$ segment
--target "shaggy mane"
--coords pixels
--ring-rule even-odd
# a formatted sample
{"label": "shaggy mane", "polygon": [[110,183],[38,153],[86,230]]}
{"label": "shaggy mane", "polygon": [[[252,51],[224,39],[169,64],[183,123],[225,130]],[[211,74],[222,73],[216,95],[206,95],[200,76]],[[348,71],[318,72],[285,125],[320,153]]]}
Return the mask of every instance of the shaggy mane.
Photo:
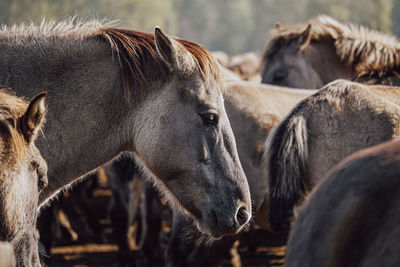
{"label": "shaggy mane", "polygon": [[[132,87],[136,82],[145,83],[153,80],[162,79],[167,76],[168,70],[166,65],[158,55],[154,39],[154,34],[152,34],[118,28],[109,28],[101,30],[101,35],[109,41],[113,50],[118,56],[122,71],[125,93],[130,92],[127,89]],[[199,69],[200,72],[204,79],[214,78],[219,82],[221,78],[220,69],[218,64],[210,52],[198,44],[181,39],[175,38],[192,56]]]}
{"label": "shaggy mane", "polygon": [[118,26],[118,21],[114,20],[106,20],[108,19],[100,20],[96,19],[88,20],[77,19],[76,17],[72,17],[60,22],[43,20],[38,24],[35,23],[14,25],[10,26],[4,25],[0,26],[0,38],[7,38],[12,40],[15,42],[22,42],[29,37],[34,38],[49,38],[51,37],[68,38],[79,40],[101,34],[101,29]]}
{"label": "shaggy mane", "polygon": [[[17,43],[29,42],[29,39],[36,38],[67,38],[75,40],[81,40],[93,38],[99,38],[107,41],[118,58],[121,67],[122,81],[125,93],[129,97],[130,88],[138,83],[145,84],[156,79],[164,79],[169,69],[157,53],[153,34],[120,28],[117,21],[101,20],[96,19],[90,20],[79,20],[73,17],[57,23],[53,21],[47,22],[44,19],[38,26],[33,23],[26,25],[2,26],[0,30],[0,41],[5,38]],[[175,38],[192,56],[199,69],[200,72],[204,79],[214,78],[219,82],[221,79],[220,69],[218,64],[210,52],[198,44],[188,41]]]}
{"label": "shaggy mane", "polygon": [[332,42],[335,47],[338,57],[345,63],[349,65],[353,65],[357,73],[357,76],[370,75],[382,75],[400,67],[400,41],[396,38],[359,25],[349,24],[343,24],[325,15],[321,15],[303,24],[299,24],[286,28],[279,27],[273,31],[273,36],[267,47],[264,57],[264,62],[284,45],[289,43],[303,32],[308,25],[311,25],[311,41],[327,41]]}

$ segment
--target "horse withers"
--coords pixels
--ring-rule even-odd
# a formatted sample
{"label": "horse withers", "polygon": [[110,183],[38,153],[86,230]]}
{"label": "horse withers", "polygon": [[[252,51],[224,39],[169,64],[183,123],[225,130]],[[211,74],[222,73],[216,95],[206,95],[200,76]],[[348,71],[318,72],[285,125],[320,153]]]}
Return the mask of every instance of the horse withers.
{"label": "horse withers", "polygon": [[44,23],[39,26],[17,26],[0,30],[0,63],[5,67],[0,69],[0,84],[7,84],[20,95],[33,95],[43,89],[48,91],[48,103],[52,108],[47,115],[46,140],[38,140],[38,146],[49,165],[49,185],[40,198],[41,204],[65,186],[101,165],[113,159],[122,151],[134,152],[140,164],[173,206],[193,219],[199,230],[213,238],[238,233],[251,218],[251,205],[248,184],[237,153],[235,140],[223,104],[223,84],[219,66],[211,54],[198,44],[170,37],[156,27],[154,35],[120,28],[95,20],[86,22],[67,21],[58,24]]}
{"label": "horse withers", "polygon": [[391,267],[400,266],[400,257],[398,253],[400,228],[400,201],[399,197],[400,191],[400,142],[398,140],[388,142],[356,152],[337,165],[309,197],[302,207],[291,231],[284,267],[309,267],[313,266],[328,267],[359,267],[386,266]]}
{"label": "horse withers", "polygon": [[[1,146],[0,189],[0,241],[9,242],[14,250],[15,260],[11,259],[17,266],[22,267],[40,266],[37,248],[37,239],[35,230],[37,215],[39,193],[43,190],[47,183],[47,165],[34,143],[35,139],[43,124],[47,110],[45,101],[46,93],[42,93],[33,98],[29,104],[17,97],[2,90],[0,93],[0,140]],[[4,262],[8,260],[3,258]]]}

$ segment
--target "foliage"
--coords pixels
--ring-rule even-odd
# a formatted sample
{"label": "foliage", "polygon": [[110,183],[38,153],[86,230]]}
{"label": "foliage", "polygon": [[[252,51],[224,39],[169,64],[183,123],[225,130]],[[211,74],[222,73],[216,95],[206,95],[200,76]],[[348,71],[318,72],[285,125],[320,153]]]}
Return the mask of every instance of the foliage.
{"label": "foliage", "polygon": [[393,0],[392,17],[392,30],[394,34],[398,37],[400,37],[400,0]]}
{"label": "foliage", "polygon": [[211,50],[222,50],[232,53],[237,53],[252,50],[263,50],[270,30],[275,26],[276,22],[286,25],[303,22],[319,14],[327,14],[343,22],[359,23],[387,33],[393,32],[400,35],[400,0],[288,0],[167,0],[0,0],[0,23],[9,24],[34,21],[39,21],[43,19],[58,19],[75,15],[79,17],[103,17],[119,19],[123,25],[131,28],[149,32],[153,31],[155,25],[159,25],[168,32],[174,35],[201,43]]}
{"label": "foliage", "polygon": [[391,3],[387,0],[332,0],[328,1],[322,0],[310,0],[308,4],[307,15],[311,17],[322,13],[327,14],[342,22],[362,24],[374,29],[382,31],[387,33],[391,33]]}

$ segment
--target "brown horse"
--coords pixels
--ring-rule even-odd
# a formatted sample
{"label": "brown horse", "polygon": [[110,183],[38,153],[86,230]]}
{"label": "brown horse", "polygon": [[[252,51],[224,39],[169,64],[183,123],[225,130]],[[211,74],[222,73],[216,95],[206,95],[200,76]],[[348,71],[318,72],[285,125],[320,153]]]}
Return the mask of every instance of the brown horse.
{"label": "brown horse", "polygon": [[258,52],[249,52],[242,54],[233,55],[229,55],[221,51],[214,51],[213,54],[221,65],[234,73],[244,80],[255,82],[259,82],[261,78],[259,72],[260,72],[259,68],[261,59],[261,54]]}
{"label": "brown horse", "polygon": [[400,43],[398,39],[357,25],[344,25],[327,16],[319,16],[303,24],[296,25],[286,28],[278,27],[275,31],[271,40],[268,44],[263,59],[262,82],[266,83],[299,88],[319,88],[334,80],[341,78],[368,83],[390,84],[400,85]]}
{"label": "brown horse", "polygon": [[399,239],[400,231],[400,141],[392,141],[356,152],[336,166],[305,202],[301,209],[292,229],[287,249],[285,267],[310,267],[314,266],[325,267],[362,267],[383,266],[394,267],[400,265],[400,256],[398,252],[400,245]]}
{"label": "brown horse", "polygon": [[47,109],[45,102],[45,93],[40,94],[33,98],[29,105],[21,99],[3,90],[0,93],[0,140],[1,146],[0,189],[0,241],[10,242],[14,250],[16,266],[40,266],[37,248],[37,243],[35,232],[39,193],[43,190],[47,183],[47,167],[46,163],[40,154],[34,143],[38,132],[41,128],[44,120]]}
{"label": "brown horse", "polygon": [[47,116],[46,141],[38,140],[38,146],[49,165],[49,185],[40,198],[41,204],[62,188],[99,166],[111,160],[123,151],[133,152],[146,172],[174,207],[194,219],[199,230],[213,237],[238,233],[251,217],[250,195],[247,182],[237,153],[235,140],[223,104],[223,84],[219,66],[211,54],[198,44],[170,37],[156,27],[155,35],[120,28],[96,20],[85,22],[69,21],[58,23],[44,23],[40,25],[5,27],[0,32],[0,82],[13,88],[19,95],[32,95],[43,89],[48,91],[48,104],[52,107]]}
{"label": "brown horse", "polygon": [[[225,107],[236,139],[239,156],[249,184],[253,205],[254,221],[266,230],[270,230],[268,219],[268,183],[262,164],[263,145],[267,137],[280,120],[300,101],[314,92],[313,90],[295,90],[283,87],[243,82],[228,82],[227,87]],[[223,238],[210,245],[202,243],[196,246],[192,236],[197,237],[198,233],[190,231],[192,222],[174,213],[172,231],[167,252],[167,266],[218,266],[225,255],[229,255],[229,249],[235,241],[239,239],[239,235]],[[193,236],[185,234],[187,230]]]}
{"label": "brown horse", "polygon": [[313,95],[300,102],[273,131],[266,141],[264,158],[269,184],[269,213],[271,226],[276,230],[287,230],[290,226],[290,219],[293,214],[294,207],[299,204],[312,188],[317,185],[330,169],[348,155],[363,148],[381,143],[400,135],[400,91],[397,87],[377,86],[369,86],[347,81],[339,80],[329,84]]}

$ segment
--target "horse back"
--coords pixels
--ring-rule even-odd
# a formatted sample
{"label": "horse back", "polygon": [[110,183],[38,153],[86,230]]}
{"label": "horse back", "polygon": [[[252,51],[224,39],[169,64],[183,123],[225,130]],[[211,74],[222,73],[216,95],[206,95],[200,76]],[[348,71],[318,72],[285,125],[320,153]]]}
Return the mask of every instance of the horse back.
{"label": "horse back", "polygon": [[400,110],[400,105],[397,103],[400,98],[400,91],[394,88],[375,86],[366,86],[356,83],[344,81],[336,81],[326,86],[308,100],[308,104],[304,113],[307,121],[307,129],[310,134],[308,141],[309,152],[307,161],[308,177],[311,187],[317,185],[325,174],[335,165],[347,156],[361,149],[375,145],[387,141],[400,134],[399,124]]}
{"label": "horse back", "polygon": [[330,173],[310,196],[302,207],[296,220],[289,239],[285,267],[304,266],[326,266],[330,267],[349,266],[399,266],[400,258],[397,253],[400,243],[398,239],[400,216],[399,212],[400,202],[398,196],[400,192],[400,141],[392,141],[360,151],[347,158]]}
{"label": "horse back", "polygon": [[288,229],[293,212],[295,206],[301,203],[303,199],[314,186],[318,184],[326,173],[336,164],[355,151],[387,141],[400,134],[399,127],[400,108],[396,101],[399,99],[400,93],[396,88],[377,86],[367,86],[343,80],[339,80],[329,84],[316,93],[300,102],[292,111],[275,129],[268,139],[265,146],[264,160],[269,183],[270,222],[276,230]]}

